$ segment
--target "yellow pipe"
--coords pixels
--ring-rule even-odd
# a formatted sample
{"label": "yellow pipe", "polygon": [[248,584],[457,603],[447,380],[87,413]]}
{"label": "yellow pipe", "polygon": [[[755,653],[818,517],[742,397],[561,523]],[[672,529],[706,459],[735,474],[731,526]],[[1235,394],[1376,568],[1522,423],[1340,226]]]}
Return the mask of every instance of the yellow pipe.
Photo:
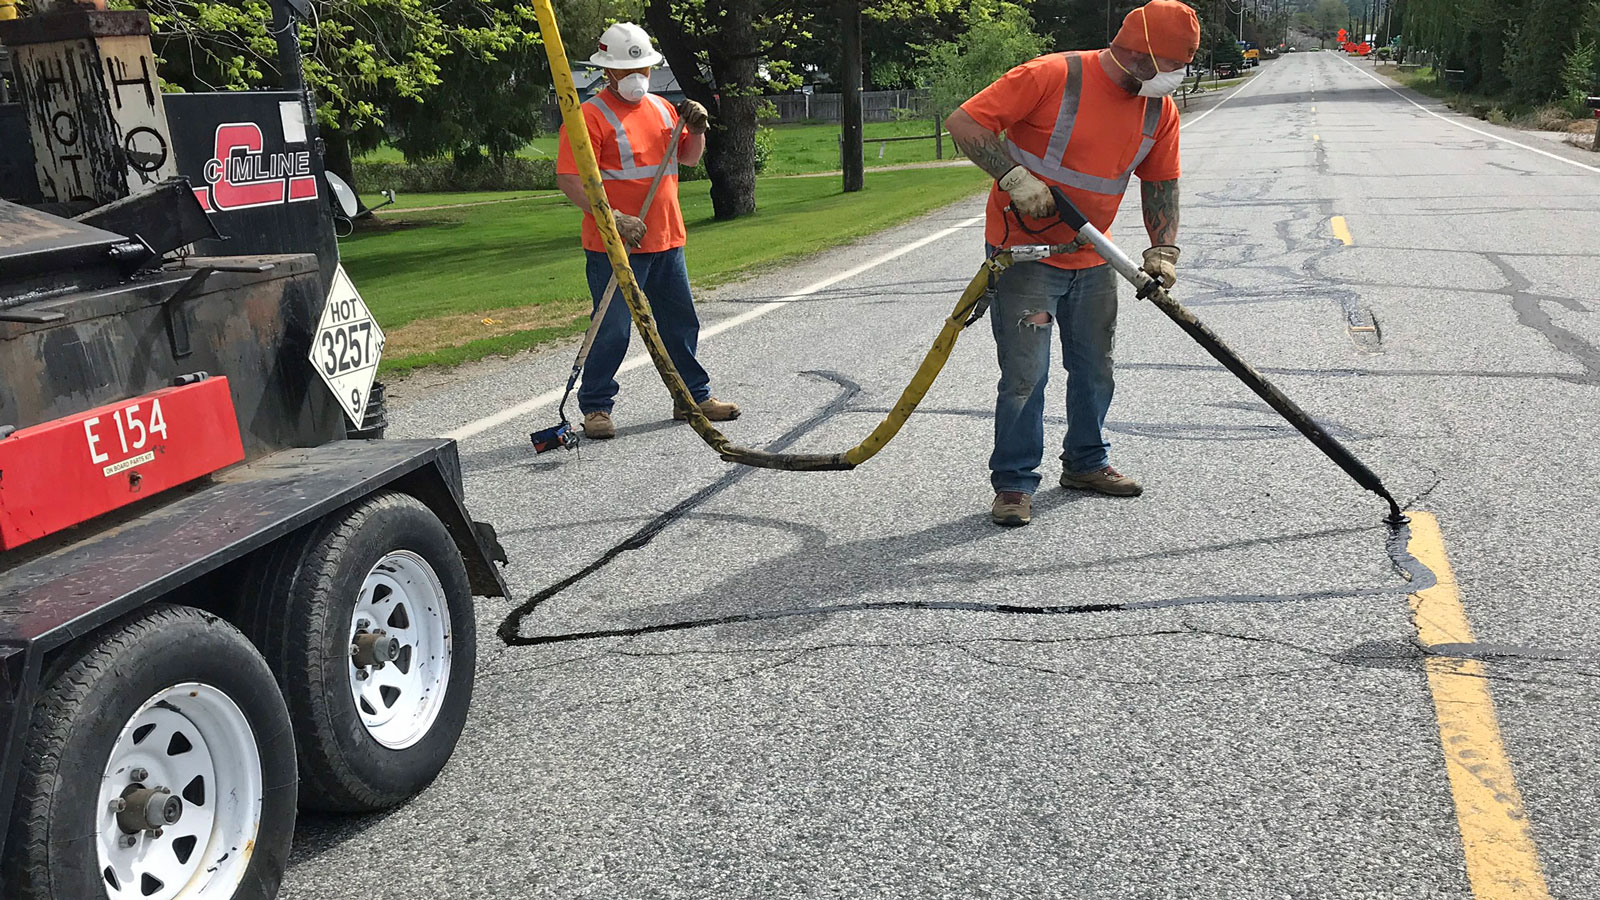
{"label": "yellow pipe", "polygon": [[823,454],[770,453],[735,445],[702,415],[661,342],[648,302],[632,271],[628,252],[616,229],[614,213],[607,198],[550,0],[532,0],[550,66],[562,116],[582,183],[621,292],[655,366],[678,407],[689,410],[689,424],[723,460],[751,466],[789,470],[849,470],[873,457],[898,433],[937,378],[962,332],[996,278],[1013,261],[1007,252],[985,262],[962,295],[892,411],[863,441],[843,453]]}
{"label": "yellow pipe", "polygon": [[860,443],[843,455],[852,465],[860,465],[875,455],[898,433],[937,378],[978,303],[1002,270],[1010,264],[1010,254],[1002,254],[1003,258],[987,261],[967,287],[917,371],[888,416]]}

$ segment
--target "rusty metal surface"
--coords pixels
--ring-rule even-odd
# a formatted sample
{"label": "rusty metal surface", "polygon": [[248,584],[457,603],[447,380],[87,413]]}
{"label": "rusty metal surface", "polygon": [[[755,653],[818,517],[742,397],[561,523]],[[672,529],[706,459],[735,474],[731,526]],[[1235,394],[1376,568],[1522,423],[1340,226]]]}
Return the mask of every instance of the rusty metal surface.
{"label": "rusty metal surface", "polygon": [[18,98],[26,114],[40,192],[46,202],[87,201],[104,204],[177,174],[156,66],[144,14],[123,11],[91,12],[76,10],[23,18],[7,24],[26,26],[20,30],[7,28]]}
{"label": "rusty metal surface", "polygon": [[309,449],[285,451],[234,469],[136,511],[112,525],[61,543],[45,554],[0,556],[0,785],[0,812],[9,823],[19,755],[44,653],[137,607],[212,575],[278,539],[376,491],[390,488],[417,495],[440,517],[456,541],[466,563],[475,595],[507,596],[506,586],[461,503],[461,475],[453,441],[435,439],[411,441],[343,441]]}
{"label": "rusty metal surface", "polygon": [[0,199],[23,203],[39,202],[41,198],[34,171],[34,159],[26,121],[21,106],[16,103],[0,103],[0,146],[5,152],[0,154]]}
{"label": "rusty metal surface", "polygon": [[99,282],[115,277],[117,270],[110,257],[113,247],[126,242],[122,236],[92,226],[0,200],[0,310],[36,300],[40,292],[71,285]]}
{"label": "rusty metal surface", "polygon": [[[174,377],[198,371],[228,375],[248,460],[289,447],[309,447],[344,437],[345,415],[314,374],[307,356],[325,297],[315,257],[298,256],[199,258],[114,287],[47,298],[10,311],[60,315],[50,323],[0,321],[0,425],[29,426],[167,386]],[[180,359],[173,355],[165,303],[205,263],[236,266],[250,262],[271,267],[263,272],[216,272],[177,311],[187,323],[192,353]]]}
{"label": "rusty metal surface", "polygon": [[49,647],[84,633],[132,608],[164,594],[420,468],[432,464],[449,441],[440,440],[348,442],[280,452],[221,474],[210,484],[197,484],[186,496],[152,509],[116,528],[92,534],[65,547],[0,572],[0,645],[40,642]]}
{"label": "rusty metal surface", "polygon": [[162,255],[202,240],[214,240],[220,237],[201,206],[188,179],[180,177],[174,177],[130,196],[96,208],[75,218],[80,222],[120,235],[142,239],[156,254]]}
{"label": "rusty metal surface", "polygon": [[68,7],[60,7],[47,13],[39,13],[0,23],[0,42],[12,48],[30,44],[61,41],[87,37],[150,36],[152,32],[148,12],[132,10],[90,10]]}

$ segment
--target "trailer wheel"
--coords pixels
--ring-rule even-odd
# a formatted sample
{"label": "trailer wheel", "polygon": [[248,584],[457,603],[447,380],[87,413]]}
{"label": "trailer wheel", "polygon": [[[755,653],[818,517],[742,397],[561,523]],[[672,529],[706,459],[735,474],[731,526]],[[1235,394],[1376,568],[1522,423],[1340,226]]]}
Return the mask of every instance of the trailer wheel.
{"label": "trailer wheel", "polygon": [[59,659],[33,709],[3,872],[8,897],[164,900],[264,900],[276,895],[292,841],[295,816],[295,754],[287,712],[267,665],[249,641],[228,623],[197,609],[162,605],[129,615]]}
{"label": "trailer wheel", "polygon": [[251,631],[278,677],[298,736],[302,807],[363,813],[396,805],[429,784],[448,761],[465,724],[473,686],[476,638],[472,595],[462,555],[441,521],[425,504],[410,495],[389,491],[364,499],[274,548],[253,579],[258,604]]}

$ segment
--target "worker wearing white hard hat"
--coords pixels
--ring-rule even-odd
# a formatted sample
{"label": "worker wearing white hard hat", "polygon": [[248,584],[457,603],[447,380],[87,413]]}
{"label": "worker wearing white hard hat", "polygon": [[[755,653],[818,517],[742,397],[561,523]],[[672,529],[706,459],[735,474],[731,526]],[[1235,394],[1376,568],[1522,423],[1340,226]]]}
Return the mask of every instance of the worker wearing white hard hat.
{"label": "worker wearing white hard hat", "polygon": [[[603,70],[607,84],[581,107],[619,233],[632,249],[630,264],[651,305],[658,331],[672,361],[704,416],[719,421],[739,417],[739,407],[711,397],[708,374],[696,358],[699,329],[683,255],[686,233],[678,197],[677,164],[695,165],[703,154],[709,119],[705,106],[687,99],[677,108],[649,92],[651,69],[662,61],[645,31],[633,23],[616,23],[605,30],[589,63]],[[587,438],[606,439],[616,435],[612,412],[619,386],[615,377],[628,348],[631,331],[626,304],[612,302],[596,332],[577,395]],[[596,310],[613,274],[563,126],[557,157],[558,187],[583,212],[582,241],[587,259],[587,277]],[[648,211],[642,208],[654,174],[674,149],[669,139],[680,116],[685,128],[676,146],[677,161],[669,164]],[[686,420],[689,411],[675,408],[673,417]]]}

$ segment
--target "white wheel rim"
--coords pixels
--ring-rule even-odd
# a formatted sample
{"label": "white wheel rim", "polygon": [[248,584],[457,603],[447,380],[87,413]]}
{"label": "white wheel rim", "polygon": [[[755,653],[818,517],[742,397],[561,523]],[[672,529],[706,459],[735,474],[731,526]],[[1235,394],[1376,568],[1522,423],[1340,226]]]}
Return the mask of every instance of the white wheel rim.
{"label": "white wheel rim", "polygon": [[[171,686],[148,699],[123,727],[111,751],[102,778],[97,815],[97,846],[101,880],[109,900],[206,900],[233,897],[246,872],[259,827],[264,792],[260,754],[250,723],[232,699],[213,686],[191,682]],[[114,805],[140,788],[168,791],[182,800],[181,814],[175,823],[128,833]]]}
{"label": "white wheel rim", "polygon": [[[442,585],[431,566],[420,556],[408,550],[395,550],[378,562],[365,578],[352,615],[350,634],[349,686],[360,718],[370,736],[386,749],[403,750],[424,739],[442,708],[450,675],[452,651],[448,601]],[[394,660],[380,665],[363,665],[354,650],[359,635],[379,633],[398,641],[399,651]]]}

